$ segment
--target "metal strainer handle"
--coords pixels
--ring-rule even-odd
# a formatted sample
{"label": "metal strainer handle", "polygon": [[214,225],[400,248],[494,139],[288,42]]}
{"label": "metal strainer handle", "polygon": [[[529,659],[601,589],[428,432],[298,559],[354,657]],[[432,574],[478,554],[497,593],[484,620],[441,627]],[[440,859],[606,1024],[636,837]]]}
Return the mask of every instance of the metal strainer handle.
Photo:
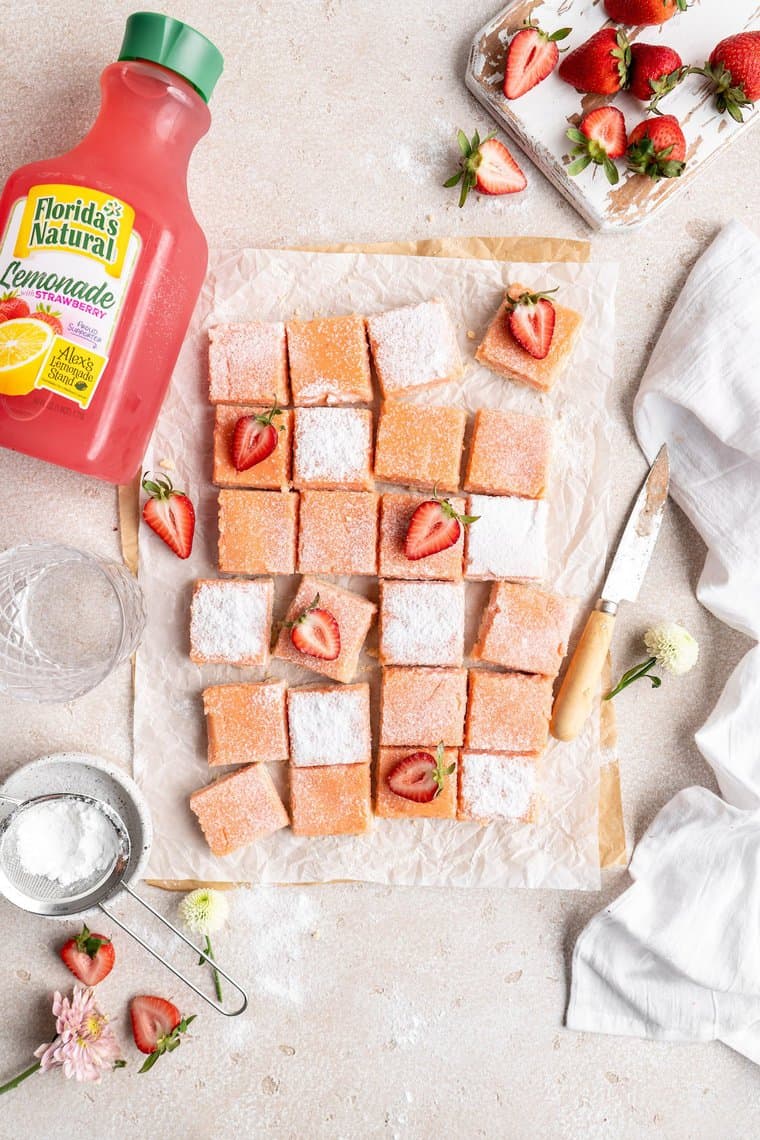
{"label": "metal strainer handle", "polygon": [[247,1007],[248,999],[244,990],[218,963],[215,959],[210,959],[207,953],[184,935],[181,931],[162,915],[123,881],[119,888],[125,891],[185,943],[189,947],[223,976],[242,997],[242,1003],[236,1008],[229,1010],[205,993],[169,962],[155,949],[132,929],[115,916],[112,910],[102,903],[98,904],[100,908],[112,922],[129,935],[144,949],[160,962],[179,979],[192,989],[197,995],[219,1012],[230,1017],[242,1014]]}

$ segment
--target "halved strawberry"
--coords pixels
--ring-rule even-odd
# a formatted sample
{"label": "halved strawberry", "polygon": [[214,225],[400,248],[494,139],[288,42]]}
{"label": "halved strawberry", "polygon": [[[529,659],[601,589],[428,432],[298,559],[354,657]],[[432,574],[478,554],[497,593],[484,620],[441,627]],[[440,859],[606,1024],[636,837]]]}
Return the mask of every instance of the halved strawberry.
{"label": "halved strawberry", "polygon": [[435,756],[426,751],[415,752],[403,758],[387,773],[386,780],[391,791],[402,798],[419,803],[428,803],[437,797],[443,789],[446,779],[454,773],[456,767],[454,763],[444,766],[444,746],[441,741],[436,750]]}
{"label": "halved strawberry", "polygon": [[554,305],[546,298],[558,290],[556,288],[548,291],[532,293],[526,291],[519,293],[508,291],[507,300],[509,308],[508,321],[510,331],[515,340],[532,356],[538,360],[547,357],[552,341],[556,316]]}
{"label": "halved strawberry", "polygon": [[653,179],[680,177],[685,166],[686,152],[686,141],[678,119],[671,115],[661,116],[645,120],[632,129],[628,141],[628,169],[635,173],[646,175]]}
{"label": "halved strawberry", "polygon": [[506,98],[515,99],[523,95],[551,74],[559,58],[557,43],[567,37],[572,29],[562,28],[550,34],[545,32],[538,26],[530,24],[518,31],[509,44],[506,60],[503,90]]}
{"label": "halved strawberry", "polygon": [[301,653],[329,661],[337,659],[340,653],[341,645],[339,626],[334,616],[328,611],[319,607],[320,597],[318,593],[313,600],[293,622],[285,623],[285,628],[291,629],[291,642]]}
{"label": "halved strawberry", "polygon": [[625,120],[619,109],[611,106],[604,106],[586,113],[581,120],[578,128],[572,127],[566,132],[569,139],[576,144],[571,153],[576,156],[567,169],[569,175],[574,176],[582,172],[590,164],[601,165],[610,184],[615,185],[619,179],[619,171],[612,160],[625,154],[627,140]]}
{"label": "halved strawberry", "polygon": [[243,416],[239,418],[235,426],[232,441],[232,459],[236,470],[242,472],[260,463],[273,453],[278,443],[278,431],[284,431],[282,424],[278,428],[273,422],[273,417],[282,415],[282,411],[275,402],[268,412]]}
{"label": "halved strawberry", "polygon": [[462,183],[459,201],[460,208],[464,206],[470,191],[474,188],[486,195],[503,195],[521,191],[527,186],[527,180],[517,163],[505,145],[490,135],[481,141],[478,131],[470,141],[461,129],[457,135],[462,157],[459,170],[443,184],[446,188]]}
{"label": "halved strawberry", "polygon": [[177,1007],[166,999],[151,995],[138,995],[130,1002],[130,1015],[134,1040],[138,1049],[142,1052],[150,1055],[140,1068],[139,1073],[147,1072],[164,1053],[174,1051],[181,1043],[180,1034],[185,1032],[196,1016],[182,1017]]}
{"label": "halved strawberry", "polygon": [[143,519],[173,551],[180,559],[186,559],[191,554],[195,525],[195,511],[191,501],[184,492],[175,489],[170,478],[164,474],[155,475],[151,479],[146,472],[142,480],[142,487],[149,496],[143,507]]}
{"label": "halved strawberry", "polygon": [[457,513],[448,499],[441,499],[434,493],[433,499],[422,502],[415,510],[410,520],[405,538],[404,548],[405,556],[411,560],[419,560],[448,549],[458,541],[461,533],[461,524],[468,525],[478,520],[479,516],[470,516]]}
{"label": "halved strawberry", "polygon": [[54,311],[50,305],[39,304],[34,311],[29,314],[31,318],[42,322],[48,325],[59,336],[63,331],[63,326],[60,317],[60,311]]}
{"label": "halved strawberry", "polygon": [[115,950],[110,940],[104,935],[90,931],[84,924],[82,930],[76,937],[71,938],[59,949],[60,956],[67,968],[86,986],[94,986],[104,979],[112,970],[115,960]]}
{"label": "halved strawberry", "polygon": [[30,307],[24,299],[19,297],[17,291],[11,291],[3,294],[0,298],[0,322],[27,317],[30,313]]}

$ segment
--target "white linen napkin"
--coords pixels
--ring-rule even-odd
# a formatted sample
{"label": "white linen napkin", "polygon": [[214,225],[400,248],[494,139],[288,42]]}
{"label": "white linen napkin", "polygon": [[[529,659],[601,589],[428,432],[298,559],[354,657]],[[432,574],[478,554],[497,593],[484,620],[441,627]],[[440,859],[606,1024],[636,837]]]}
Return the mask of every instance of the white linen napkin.
{"label": "white linen napkin", "polygon": [[[720,1039],[760,1064],[760,736],[757,725],[760,708],[760,646],[754,646],[737,666],[707,722],[695,736],[698,747],[715,772],[724,800],[699,786],[681,791],[659,813],[637,847],[629,869],[635,884],[587,926],[576,943],[566,1024],[571,1029],[684,1041]],[[760,641],[760,239],[738,222],[730,222],[695,265],[669,317],[650,360],[634,406],[634,424],[640,444],[650,463],[663,441],[669,445],[672,495],[704,540],[709,550],[697,590],[698,599],[720,620]]]}

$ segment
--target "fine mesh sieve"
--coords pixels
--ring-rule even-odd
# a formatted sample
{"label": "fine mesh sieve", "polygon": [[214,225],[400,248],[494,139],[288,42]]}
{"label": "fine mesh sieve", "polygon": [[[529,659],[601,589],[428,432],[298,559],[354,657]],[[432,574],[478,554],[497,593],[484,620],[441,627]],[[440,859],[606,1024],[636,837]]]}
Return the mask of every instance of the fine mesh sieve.
{"label": "fine mesh sieve", "polygon": [[[12,805],[12,809],[0,822],[0,893],[11,903],[23,910],[47,917],[61,917],[79,914],[97,906],[116,924],[212,1007],[227,1016],[234,1016],[243,1012],[247,1005],[247,995],[215,959],[211,964],[233,987],[242,997],[242,1003],[236,1009],[226,1010],[223,1005],[207,995],[105,906],[105,902],[119,890],[125,891],[196,953],[201,961],[209,960],[203,949],[196,945],[133,890],[123,879],[129,861],[131,846],[128,830],[118,813],[109,805],[95,798],[75,793],[55,793],[22,801],[0,794],[0,801]],[[45,876],[31,873],[24,867],[19,851],[19,831],[21,823],[33,812],[48,804],[62,801],[89,805],[101,813],[113,831],[113,854],[107,866],[101,867],[87,878],[71,883],[63,883]]]}

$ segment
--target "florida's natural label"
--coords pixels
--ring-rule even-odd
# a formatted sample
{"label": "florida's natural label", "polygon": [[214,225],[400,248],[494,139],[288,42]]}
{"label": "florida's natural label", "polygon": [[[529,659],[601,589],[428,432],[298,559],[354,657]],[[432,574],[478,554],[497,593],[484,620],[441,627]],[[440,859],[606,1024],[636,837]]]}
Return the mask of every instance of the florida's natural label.
{"label": "florida's natural label", "polygon": [[53,184],[32,187],[26,196],[15,203],[0,245],[0,394],[23,395],[42,387],[87,409],[105,368],[124,299],[133,275],[140,250],[140,238],[134,227],[134,210],[128,203],[104,192],[80,186]]}

